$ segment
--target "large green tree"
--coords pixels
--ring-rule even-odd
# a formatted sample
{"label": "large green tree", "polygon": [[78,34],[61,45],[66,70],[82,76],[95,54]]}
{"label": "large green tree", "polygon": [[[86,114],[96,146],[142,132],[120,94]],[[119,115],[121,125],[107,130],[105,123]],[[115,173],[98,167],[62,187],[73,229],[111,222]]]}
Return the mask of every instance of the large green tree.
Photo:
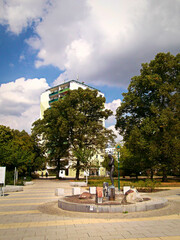
{"label": "large green tree", "polygon": [[8,172],[9,171],[13,171],[15,167],[16,167],[20,175],[25,175],[27,171],[33,171],[37,170],[43,166],[45,161],[42,150],[39,146],[35,139],[26,132],[24,130],[20,132],[21,131],[11,129],[8,127],[1,125],[0,126],[0,165],[2,166],[6,166]]}
{"label": "large green tree", "polygon": [[103,120],[107,119],[112,113],[112,111],[104,109],[105,99],[104,97],[98,95],[98,91],[87,89],[84,90],[80,88],[77,90],[73,90],[68,92],[64,99],[60,99],[56,102],[50,108],[45,111],[43,119],[36,121],[33,125],[33,134],[40,137],[43,141],[46,151],[50,153],[50,155],[57,167],[57,173],[61,167],[61,159],[65,157],[69,154],[69,159],[73,160],[73,166],[76,170],[76,178],[79,179],[80,170],[88,167],[89,156],[98,149],[103,149],[108,141],[113,141],[114,137],[111,131],[106,129],[103,125]]}
{"label": "large green tree", "polygon": [[180,54],[174,56],[169,53],[160,53],[156,55],[155,59],[148,63],[142,64],[142,68],[139,76],[133,77],[128,88],[128,92],[123,94],[124,98],[121,106],[117,109],[116,118],[117,120],[116,127],[123,136],[126,145],[130,151],[140,159],[140,161],[144,161],[144,166],[152,171],[152,177],[154,169],[161,169],[163,173],[163,180],[165,180],[168,172],[179,166],[180,133],[180,58]]}
{"label": "large green tree", "polygon": [[122,168],[124,175],[128,175],[130,176],[135,174],[136,175],[136,179],[138,179],[138,177],[144,169],[144,159],[139,157],[139,155],[138,154],[134,154],[127,148],[125,144],[120,148],[120,162],[122,166]]}

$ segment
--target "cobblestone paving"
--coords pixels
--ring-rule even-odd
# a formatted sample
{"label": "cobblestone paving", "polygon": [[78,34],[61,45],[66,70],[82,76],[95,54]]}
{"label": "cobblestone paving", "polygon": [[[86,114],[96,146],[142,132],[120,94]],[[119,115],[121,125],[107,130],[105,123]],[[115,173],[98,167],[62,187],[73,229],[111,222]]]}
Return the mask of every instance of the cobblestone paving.
{"label": "cobblestone paving", "polygon": [[134,240],[180,240],[180,188],[178,188],[151,194],[149,195],[161,197],[162,196],[168,199],[169,203],[167,206],[162,209],[145,212],[127,213],[126,214],[120,213],[116,214],[110,213],[103,214],[70,212],[61,210],[57,206],[58,197],[55,196],[55,188],[60,187],[65,188],[65,195],[69,195],[71,192],[69,181],[48,180],[36,180],[34,185],[29,186],[25,186],[23,192],[8,193],[4,197],[0,197],[0,240],[6,240],[11,239],[16,240],[41,240],[56,239],[93,240],[125,239]]}

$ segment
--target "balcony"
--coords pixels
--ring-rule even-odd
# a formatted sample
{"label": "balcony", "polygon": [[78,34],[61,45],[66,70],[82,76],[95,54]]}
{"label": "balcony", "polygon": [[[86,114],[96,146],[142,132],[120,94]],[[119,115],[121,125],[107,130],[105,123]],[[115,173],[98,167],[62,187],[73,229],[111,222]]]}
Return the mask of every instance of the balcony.
{"label": "balcony", "polygon": [[71,89],[68,88],[66,88],[59,91],[59,93],[62,93],[67,92]]}
{"label": "balcony", "polygon": [[58,91],[56,91],[51,93],[50,92],[49,97],[56,95],[57,93],[58,95]]}
{"label": "balcony", "polygon": [[58,98],[57,98],[50,100],[49,103],[50,104],[58,100]]}

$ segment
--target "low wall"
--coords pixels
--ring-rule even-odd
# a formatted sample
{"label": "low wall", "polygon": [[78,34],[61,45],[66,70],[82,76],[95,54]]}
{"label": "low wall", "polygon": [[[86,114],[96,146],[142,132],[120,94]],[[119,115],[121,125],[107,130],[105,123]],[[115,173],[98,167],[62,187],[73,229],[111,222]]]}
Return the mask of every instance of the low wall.
{"label": "low wall", "polygon": [[81,204],[77,203],[67,202],[65,198],[58,200],[58,207],[64,210],[81,212],[85,212],[104,213],[112,213],[135,212],[152,210],[161,208],[167,205],[167,200],[163,198],[155,198],[148,201],[142,202],[138,202],[134,204],[122,205],[106,205],[86,204]]}

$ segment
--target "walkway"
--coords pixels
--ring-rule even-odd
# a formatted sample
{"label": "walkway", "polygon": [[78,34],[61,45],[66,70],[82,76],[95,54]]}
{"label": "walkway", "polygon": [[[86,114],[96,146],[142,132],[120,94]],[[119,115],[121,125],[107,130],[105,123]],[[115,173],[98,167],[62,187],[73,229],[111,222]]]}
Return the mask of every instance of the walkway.
{"label": "walkway", "polygon": [[69,181],[48,180],[36,180],[34,185],[26,186],[23,192],[10,193],[4,197],[0,197],[0,240],[53,240],[57,239],[76,240],[101,240],[118,239],[141,240],[180,240],[180,188],[164,191],[160,193],[156,193],[156,195],[162,195],[167,198],[170,202],[168,206],[160,210],[155,210],[146,212],[109,214],[78,213],[68,212],[57,208],[57,201],[58,197],[54,196],[55,188],[60,187],[65,188],[65,194],[67,195],[71,193],[71,189]]}

